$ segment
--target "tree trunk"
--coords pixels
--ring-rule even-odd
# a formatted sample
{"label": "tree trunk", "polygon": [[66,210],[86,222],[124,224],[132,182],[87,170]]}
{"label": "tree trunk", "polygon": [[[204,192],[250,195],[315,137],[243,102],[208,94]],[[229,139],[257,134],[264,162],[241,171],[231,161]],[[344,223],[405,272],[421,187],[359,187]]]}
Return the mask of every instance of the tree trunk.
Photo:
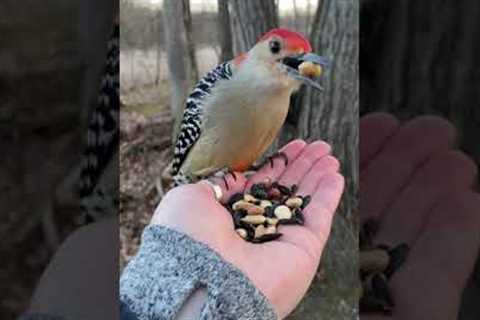
{"label": "tree trunk", "polygon": [[335,0],[324,0],[320,2],[312,22],[310,38],[314,52],[327,57],[333,64],[326,70],[321,82],[325,90],[321,92],[304,86],[292,100],[290,111],[275,148],[299,137],[310,141],[321,139],[332,145],[332,153],[340,160],[342,173],[346,179],[345,192],[338,211],[327,247],[324,252],[319,274],[324,274],[325,280],[314,281],[309,292],[290,319],[354,319],[356,314],[357,298],[354,288],[358,285],[357,273],[358,260],[357,225],[356,216],[358,189],[358,110],[359,100],[358,77],[359,24],[358,20],[359,8],[356,0],[339,1]]}
{"label": "tree trunk", "polygon": [[199,79],[199,73],[197,64],[196,55],[195,43],[193,37],[193,33],[192,20],[190,6],[190,0],[183,0],[183,19],[185,27],[188,52],[189,63],[191,75],[193,83],[196,83]]}
{"label": "tree trunk", "polygon": [[[159,38],[157,38],[156,45],[155,44],[156,56],[156,63],[155,80],[155,84],[157,87],[160,81],[161,61],[161,43]],[[157,13],[155,21],[155,29],[157,30],[157,34],[160,34],[161,22],[161,12],[160,9]]]}
{"label": "tree trunk", "polygon": [[175,122],[172,139],[176,141],[176,138],[184,107],[184,102],[187,95],[190,84],[191,77],[189,75],[187,56],[187,46],[185,26],[183,20],[183,1],[171,0],[164,0],[163,7],[163,18],[166,41],[168,67],[169,71],[169,77],[171,81],[171,96],[170,109]]}
{"label": "tree trunk", "polygon": [[230,61],[233,57],[233,51],[232,36],[230,19],[230,15],[228,5],[228,0],[218,0],[218,21],[219,41],[221,49],[221,53],[220,62]]}
{"label": "tree trunk", "polygon": [[293,11],[294,15],[293,20],[294,18],[293,24],[294,28],[296,31],[300,31],[299,20],[299,16],[297,2],[296,0],[292,0],[293,2]]}
{"label": "tree trunk", "polygon": [[[321,0],[312,23],[310,39],[315,52],[328,57],[332,62],[332,67],[326,71],[322,81],[325,90],[320,92],[304,87],[292,100],[292,105],[286,122],[279,137],[269,150],[270,153],[294,138],[302,138],[310,141],[321,139],[331,144],[333,148],[333,154],[338,157],[342,165],[341,172],[346,176],[346,189],[331,234],[318,274],[307,295],[289,319],[355,319],[358,299],[357,292],[354,288],[358,285],[358,251],[356,215],[358,179],[358,83],[358,5],[356,0]],[[277,9],[274,1],[240,0],[230,1],[232,28],[234,35],[235,53],[245,52],[256,43],[260,35],[278,25]]]}
{"label": "tree trunk", "polygon": [[260,1],[256,0],[230,0],[229,3],[230,14],[234,44],[234,54],[236,55],[248,51],[258,40],[261,35],[273,28],[278,27],[278,11],[274,0],[264,0]]}

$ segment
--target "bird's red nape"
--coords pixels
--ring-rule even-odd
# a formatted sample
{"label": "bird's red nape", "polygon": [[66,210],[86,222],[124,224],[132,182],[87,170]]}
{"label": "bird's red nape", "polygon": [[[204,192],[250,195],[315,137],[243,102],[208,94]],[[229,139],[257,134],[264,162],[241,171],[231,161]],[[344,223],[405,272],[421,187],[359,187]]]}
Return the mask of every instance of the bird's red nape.
{"label": "bird's red nape", "polygon": [[308,40],[302,35],[300,33],[283,28],[275,28],[264,34],[259,40],[262,41],[267,39],[273,36],[278,36],[284,40],[288,50],[293,51],[302,51],[308,53],[312,51],[312,48]]}

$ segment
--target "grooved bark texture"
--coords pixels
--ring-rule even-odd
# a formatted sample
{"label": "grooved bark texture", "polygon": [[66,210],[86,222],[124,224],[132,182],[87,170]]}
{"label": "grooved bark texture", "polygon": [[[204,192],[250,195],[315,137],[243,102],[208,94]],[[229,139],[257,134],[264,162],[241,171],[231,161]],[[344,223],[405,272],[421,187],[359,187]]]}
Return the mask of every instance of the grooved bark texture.
{"label": "grooved bark texture", "polygon": [[185,26],[183,18],[183,1],[173,0],[166,0],[163,2],[164,26],[166,39],[165,40],[167,51],[167,57],[169,73],[169,77],[171,81],[171,94],[170,109],[175,120],[174,131],[172,137],[174,141],[176,140],[179,124],[181,120],[184,107],[184,102],[187,95],[190,84],[190,79],[188,65],[188,52]]}
{"label": "grooved bark texture", "polygon": [[359,76],[358,61],[359,39],[359,3],[355,0],[320,0],[315,16],[312,22],[310,38],[314,52],[329,58],[332,64],[322,77],[322,84],[325,90],[321,92],[304,86],[292,100],[289,115],[276,145],[284,145],[287,141],[300,137],[310,141],[321,139],[332,145],[332,153],[340,160],[342,173],[345,177],[346,187],[332,230],[327,246],[323,254],[321,267],[317,276],[324,275],[323,279],[319,277],[314,281],[302,303],[289,319],[353,319],[357,317],[358,285],[357,273],[358,263],[357,216],[358,194],[358,115],[359,99],[358,80]]}
{"label": "grooved bark texture", "polygon": [[233,48],[232,35],[230,21],[230,15],[228,5],[228,0],[218,0],[218,23],[219,39],[221,50],[221,56],[220,61],[230,61],[233,57]]}
{"label": "grooved bark texture", "polygon": [[196,51],[195,47],[195,43],[193,39],[193,34],[192,19],[190,5],[190,0],[183,0],[183,18],[185,27],[187,44],[188,50],[188,56],[191,73],[191,78],[193,83],[196,83],[199,79],[199,74],[196,57],[195,53]]}
{"label": "grooved bark texture", "polygon": [[[357,0],[320,0],[311,27],[310,41],[315,52],[329,58],[332,64],[321,80],[325,90],[321,92],[304,87],[293,97],[287,120],[278,139],[270,148],[270,153],[294,138],[301,138],[311,141],[321,139],[331,144],[333,148],[332,152],[340,161],[342,165],[341,171],[346,178],[346,189],[332,229],[328,244],[323,254],[322,264],[312,285],[302,302],[288,319],[354,319],[357,315],[357,303],[359,294],[357,274],[358,268],[358,251],[356,214],[358,191],[358,118],[359,93],[358,89],[359,5]],[[245,52],[254,45],[261,34],[278,25],[278,18],[274,1],[239,1],[231,0],[230,5],[234,35],[235,53]]]}
{"label": "grooved bark texture", "polygon": [[260,1],[256,0],[230,0],[229,3],[231,24],[234,37],[233,47],[235,56],[241,53],[248,51],[258,40],[261,35],[273,28],[278,27],[278,12],[276,4],[274,0],[264,0]]}

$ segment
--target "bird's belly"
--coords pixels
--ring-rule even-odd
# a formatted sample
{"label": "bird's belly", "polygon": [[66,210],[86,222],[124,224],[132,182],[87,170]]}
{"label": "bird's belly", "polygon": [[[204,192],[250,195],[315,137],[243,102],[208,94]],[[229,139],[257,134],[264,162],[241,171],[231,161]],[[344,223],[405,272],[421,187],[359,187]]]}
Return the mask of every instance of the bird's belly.
{"label": "bird's belly", "polygon": [[276,137],[282,126],[288,112],[289,102],[289,95],[281,96],[268,100],[268,104],[263,101],[258,101],[240,106],[243,110],[236,112],[217,112],[211,121],[206,121],[205,134],[194,147],[192,154],[202,153],[201,157],[196,155],[190,162],[191,171],[196,175],[204,176],[221,169],[228,168],[237,171],[244,171],[263,154]]}

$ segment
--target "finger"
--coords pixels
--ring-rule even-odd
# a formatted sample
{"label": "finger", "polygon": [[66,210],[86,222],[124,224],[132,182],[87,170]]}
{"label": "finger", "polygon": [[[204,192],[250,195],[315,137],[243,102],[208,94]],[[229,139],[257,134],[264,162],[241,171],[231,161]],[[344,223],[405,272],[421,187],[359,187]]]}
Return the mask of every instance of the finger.
{"label": "finger", "polygon": [[301,180],[310,169],[316,161],[330,153],[331,149],[330,145],[325,142],[321,141],[317,141],[308,145],[304,148],[299,156],[288,166],[279,179],[279,183],[285,185],[289,186],[294,184],[298,185]]}
{"label": "finger", "polygon": [[[235,177],[231,174],[226,174],[225,179],[217,177],[215,177],[208,180],[213,183],[219,186],[221,189],[222,196],[220,200],[221,203],[226,203],[230,198],[230,197],[236,193],[243,192],[247,181],[245,177],[242,173],[235,172]],[[212,193],[215,199],[215,192],[212,187],[207,181],[204,180],[198,183],[208,192]],[[228,189],[226,184],[226,183],[228,184]]]}
{"label": "finger", "polygon": [[399,127],[399,122],[393,115],[386,113],[371,113],[360,118],[360,127],[359,131],[360,135],[359,145],[360,155],[360,168],[364,167],[382,147],[387,140],[394,134]]}
{"label": "finger", "polygon": [[407,258],[406,264],[396,272],[390,281],[396,304],[395,311],[399,319],[452,319],[456,318],[463,289],[472,270],[480,247],[480,196],[472,191],[457,191],[457,193],[441,200],[433,209],[423,232]]}
{"label": "finger", "polygon": [[468,190],[472,185],[475,180],[477,171],[476,166],[470,158],[460,151],[448,151],[436,155],[425,163],[415,174],[408,186],[403,190],[395,202],[388,209],[382,217],[379,230],[375,241],[378,243],[383,243],[392,245],[399,242],[414,243],[420,233],[422,227],[425,225],[429,210],[441,198],[459,190]]}
{"label": "finger", "polygon": [[385,209],[406,184],[417,167],[429,157],[439,151],[448,149],[452,145],[454,138],[454,129],[450,123],[438,117],[428,116],[423,116],[409,122],[402,126],[389,141],[381,153],[374,157],[368,167],[360,173],[360,213],[362,222],[368,218],[379,218]]}
{"label": "finger", "polygon": [[[281,175],[285,170],[284,160],[280,158],[273,159],[274,163],[273,167],[269,165],[264,166],[251,177],[247,183],[247,191],[253,184],[265,181],[268,177],[272,181],[276,181]],[[307,145],[305,141],[301,140],[294,140],[283,147],[280,151],[286,155],[290,164],[300,155],[302,151]]]}
{"label": "finger", "polygon": [[299,183],[298,188],[297,194],[305,196],[308,195],[312,195],[315,191],[321,179],[326,173],[333,172],[337,172],[340,166],[339,161],[333,156],[328,155],[321,158],[315,163],[304,177],[304,179]]}
{"label": "finger", "polygon": [[313,257],[319,256],[329,236],[332,220],[339,203],[344,187],[344,177],[338,173],[326,173],[321,179],[309,205],[304,209],[305,221],[304,226],[280,226],[279,230],[283,235],[281,241],[292,243],[304,249]]}

